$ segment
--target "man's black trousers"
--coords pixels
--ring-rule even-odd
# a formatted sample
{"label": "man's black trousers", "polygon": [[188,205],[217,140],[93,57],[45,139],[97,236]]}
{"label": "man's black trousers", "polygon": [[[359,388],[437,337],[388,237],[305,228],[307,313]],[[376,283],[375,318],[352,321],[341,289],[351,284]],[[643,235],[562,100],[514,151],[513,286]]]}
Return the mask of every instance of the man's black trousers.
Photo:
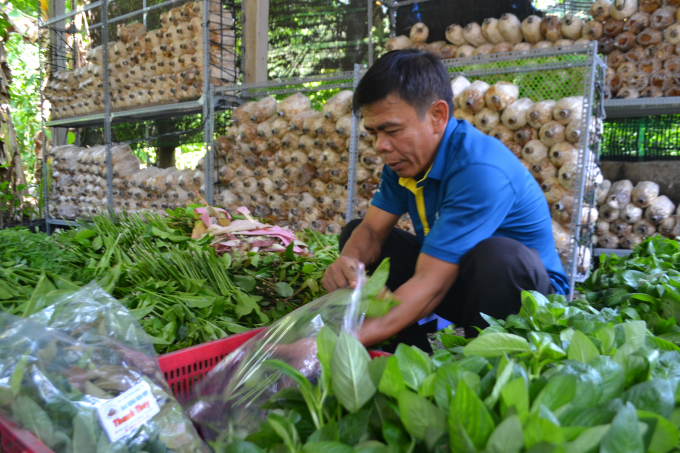
{"label": "man's black trousers", "polygon": [[[521,292],[525,290],[534,290],[544,294],[554,293],[548,274],[537,251],[529,248],[515,240],[503,237],[492,237],[481,242],[461,258],[458,278],[437,308],[434,313],[460,327],[464,327],[467,338],[477,336],[478,332],[474,327],[484,328],[489,324],[479,315],[482,313],[498,319],[504,319],[509,315],[518,313],[521,306]],[[394,228],[382,248],[379,260],[367,268],[370,273],[386,258],[390,257],[390,273],[387,285],[393,292],[414,275],[421,245],[416,236],[399,229]],[[416,323],[401,332],[385,350],[393,350],[399,342],[417,346],[426,352],[431,352],[425,329]],[[357,219],[348,223],[341,233],[339,240],[340,251],[362,219]]]}

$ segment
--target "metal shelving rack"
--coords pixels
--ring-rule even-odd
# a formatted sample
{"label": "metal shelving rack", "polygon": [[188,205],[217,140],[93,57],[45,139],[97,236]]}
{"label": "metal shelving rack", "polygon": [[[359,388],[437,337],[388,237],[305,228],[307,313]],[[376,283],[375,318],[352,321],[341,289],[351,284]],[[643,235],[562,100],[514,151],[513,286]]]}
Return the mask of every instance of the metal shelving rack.
{"label": "metal shelving rack", "polygon": [[[266,82],[234,85],[229,86],[215,87],[215,95],[225,95],[232,93],[234,97],[246,100],[256,100],[267,96],[288,95],[300,92],[305,93],[339,89],[355,89],[364,72],[361,65],[355,63],[353,71],[343,71],[326,75],[280,79]],[[349,222],[355,215],[354,203],[356,194],[356,172],[358,164],[357,130],[360,120],[359,116],[354,113],[350,140],[346,220]],[[214,152],[214,146],[209,146],[210,159],[206,159],[206,172],[213,172]],[[210,184],[209,190],[214,191],[215,184]],[[215,118],[213,109],[208,118]],[[211,137],[214,137],[214,121],[212,121],[213,129]]]}
{"label": "metal shelving rack", "polygon": [[[597,42],[585,45],[504,53],[447,60],[443,60],[452,79],[463,75],[471,81],[481,79],[491,84],[502,79],[520,85],[520,97],[529,97],[535,101],[547,99],[559,99],[565,96],[581,95],[584,99],[581,123],[581,136],[578,144],[579,152],[572,218],[578,220],[572,221],[570,229],[570,243],[567,263],[565,269],[573,292],[574,283],[585,279],[586,275],[578,270],[580,266],[578,252],[579,246],[586,246],[592,253],[592,222],[580,224],[580,213],[585,203],[594,204],[594,190],[587,191],[586,183],[597,170],[601,131],[601,120],[604,116],[603,99],[605,64],[597,53]],[[571,87],[559,86],[561,91],[556,93],[546,89],[543,83],[560,73],[571,76]],[[542,76],[532,78],[536,73]]]}
{"label": "metal shelving rack", "polygon": [[605,100],[604,105],[608,119],[623,118],[631,118],[680,113],[680,97],[661,97],[659,98],[616,99]]}
{"label": "metal shelving rack", "polygon": [[[100,12],[101,22],[87,27],[91,30],[102,29],[101,35],[103,75],[104,111],[84,116],[68,118],[61,118],[48,121],[42,115],[42,127],[77,128],[92,126],[103,126],[106,153],[107,183],[108,206],[113,208],[113,198],[111,150],[112,139],[111,132],[112,124],[180,117],[197,114],[203,114],[204,143],[206,144],[209,168],[206,200],[213,204],[212,181],[212,168],[213,158],[212,148],[214,125],[213,113],[216,105],[233,107],[240,104],[241,100],[227,96],[219,98],[214,96],[211,74],[211,38],[211,0],[203,0],[202,15],[203,30],[202,43],[203,48],[202,77],[202,95],[197,100],[146,107],[120,109],[112,112],[110,95],[108,46],[109,42],[109,26],[121,22],[140,16],[143,24],[147,26],[147,13],[161,9],[168,9],[173,6],[186,3],[187,0],[169,0],[150,6],[143,0],[141,9],[112,18],[108,17],[109,13],[108,6],[115,0],[101,0],[83,8],[59,15],[43,22],[39,19],[39,29],[41,34],[47,30],[65,44],[67,30],[57,29],[54,25],[92,9],[99,8]],[[43,157],[43,170],[45,213],[47,232],[51,232],[52,225],[67,225],[71,222],[51,217],[49,212],[48,153],[44,152]],[[62,57],[61,61],[49,62],[57,68],[48,68],[48,72],[66,69],[66,59]],[[217,0],[221,8],[230,7],[232,18],[236,20],[235,4]],[[44,61],[40,62],[41,80],[44,75],[42,71]],[[44,97],[41,90],[41,106],[44,106]],[[234,35],[234,50],[236,45],[235,27],[233,27]],[[154,138],[147,136],[147,143]],[[40,39],[41,44],[45,41]]]}

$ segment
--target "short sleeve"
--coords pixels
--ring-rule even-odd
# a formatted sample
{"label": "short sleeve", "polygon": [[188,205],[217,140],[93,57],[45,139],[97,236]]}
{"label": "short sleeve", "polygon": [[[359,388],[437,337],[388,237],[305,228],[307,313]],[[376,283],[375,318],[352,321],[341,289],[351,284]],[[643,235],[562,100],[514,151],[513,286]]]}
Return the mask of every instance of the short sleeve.
{"label": "short sleeve", "polygon": [[462,256],[483,240],[491,237],[503,222],[514,203],[516,195],[507,175],[497,167],[481,164],[474,164],[464,168],[451,177],[451,179],[443,183],[447,185],[443,204],[439,211],[437,220],[425,239],[421,252],[447,262],[458,264]]}
{"label": "short sleeve", "polygon": [[408,211],[408,206],[407,189],[399,185],[399,178],[389,167],[385,166],[381,178],[381,182],[378,189],[373,196],[371,204],[385,211],[395,215],[401,215]]}

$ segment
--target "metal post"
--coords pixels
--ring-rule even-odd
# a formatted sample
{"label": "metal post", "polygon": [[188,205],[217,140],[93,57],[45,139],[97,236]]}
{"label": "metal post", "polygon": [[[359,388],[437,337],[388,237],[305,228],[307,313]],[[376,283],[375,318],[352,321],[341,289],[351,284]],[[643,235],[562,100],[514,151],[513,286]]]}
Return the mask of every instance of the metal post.
{"label": "metal post", "polygon": [[104,114],[104,135],[106,154],[106,168],[107,188],[108,192],[107,199],[112,214],[113,210],[113,196],[112,173],[111,142],[111,115],[109,75],[108,41],[108,0],[101,0],[102,38],[103,68],[103,82],[105,111]]}
{"label": "metal post", "polygon": [[396,26],[397,2],[396,0],[390,5],[388,5],[388,12],[390,23],[390,37],[395,37],[396,35]]}
{"label": "metal post", "polygon": [[142,3],[144,12],[143,15],[143,24],[146,30],[147,26],[147,15],[148,13],[146,12],[147,6],[147,0],[143,0]]}
{"label": "metal post", "polygon": [[368,18],[367,16],[368,28],[368,66],[371,67],[373,63],[374,57],[373,34],[373,5],[374,0],[367,0],[367,10]]}
{"label": "metal post", "polygon": [[[352,121],[350,141],[350,150],[348,176],[346,223],[354,218],[355,214],[355,208],[354,210],[356,191],[356,183],[357,185],[356,175],[358,164],[358,148],[357,144],[358,138],[358,128],[360,120],[360,113],[352,111]],[[358,84],[361,77],[361,65],[355,63],[354,70],[353,90],[356,90]]]}
{"label": "metal post", "polygon": [[149,122],[145,120],[145,137],[147,140],[145,140],[145,148],[144,152],[146,157],[146,162],[147,168],[151,166],[149,152],[148,153],[148,149],[150,146],[150,142],[148,139],[149,137]]}
{"label": "metal post", "polygon": [[597,43],[593,42],[588,49],[585,70],[583,100],[583,109],[581,119],[581,129],[582,133],[579,142],[579,151],[576,174],[576,184],[574,192],[574,201],[570,231],[570,239],[568,259],[566,270],[570,285],[569,301],[573,300],[575,283],[578,272],[578,255],[581,239],[582,227],[591,228],[590,225],[583,225],[580,220],[586,194],[586,184],[590,176],[595,176],[589,173],[593,170],[595,160],[589,145],[591,132],[591,116],[593,105],[593,93],[595,81],[596,69]]}
{"label": "metal post", "polygon": [[209,205],[214,205],[214,188],[213,171],[214,167],[213,138],[211,130],[211,121],[213,121],[212,104],[211,78],[210,63],[210,24],[209,20],[210,0],[204,0],[203,5],[203,47],[204,51],[203,72],[203,110],[204,132],[204,141],[206,148],[204,171],[205,199]]}
{"label": "metal post", "polygon": [[[44,109],[44,104],[45,100],[43,91],[38,83],[40,102],[39,106],[40,110],[41,127],[42,135],[42,160],[43,164],[41,169],[42,187],[43,206],[46,225],[46,233],[51,235],[51,220],[49,210],[49,183],[48,160],[47,156],[48,152],[45,126]],[[39,63],[39,80],[42,80],[46,72],[43,72],[43,67],[42,52],[38,51]],[[40,13],[38,16],[38,44],[41,46],[42,31]],[[38,11],[41,10],[40,0],[37,1]]]}

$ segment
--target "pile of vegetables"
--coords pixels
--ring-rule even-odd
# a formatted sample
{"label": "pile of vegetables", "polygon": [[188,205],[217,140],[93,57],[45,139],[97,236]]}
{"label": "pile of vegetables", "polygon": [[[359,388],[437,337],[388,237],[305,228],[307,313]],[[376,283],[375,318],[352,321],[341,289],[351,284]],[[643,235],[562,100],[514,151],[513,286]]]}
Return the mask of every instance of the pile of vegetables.
{"label": "pile of vegetables", "polygon": [[326,328],[317,338],[318,357],[321,364],[321,378],[314,384],[292,368],[278,362],[280,370],[298,385],[280,390],[265,406],[272,410],[257,433],[215,448],[219,452],[415,452],[434,451],[508,453],[525,451],[536,452],[667,452],[679,447],[680,408],[676,408],[676,394],[680,380],[680,352],[675,344],[658,341],[642,320],[630,320],[627,314],[608,308],[599,311],[583,304],[569,306],[561,296],[545,297],[537,293],[524,293],[521,312],[504,320],[487,319],[492,324],[473,340],[444,334],[443,339],[449,350],[439,350],[431,357],[414,347],[399,345],[394,356],[370,360],[367,351],[351,336],[343,333],[338,337]]}
{"label": "pile of vegetables", "polygon": [[[325,268],[337,258],[337,236],[328,236],[309,231],[305,238],[309,254],[295,254],[293,244],[281,252],[247,251],[216,252],[212,244],[214,237],[206,234],[196,240],[190,237],[202,215],[194,213],[195,207],[175,209],[167,218],[149,212],[108,216],[96,216],[74,229],[56,232],[52,237],[36,234],[35,241],[43,245],[45,264],[37,254],[1,264],[0,271],[0,308],[11,313],[27,316],[50,304],[64,290],[72,290],[94,279],[130,310],[153,339],[160,354],[221,338],[253,328],[270,324],[300,306],[324,294],[321,280]],[[0,236],[33,233],[2,230]],[[245,220],[244,215],[232,215],[234,221]]]}
{"label": "pile of vegetables", "polygon": [[413,346],[399,345],[394,356],[371,359],[365,349],[352,337],[342,332],[339,337],[326,327],[317,336],[317,353],[322,377],[311,382],[294,369],[278,361],[269,362],[297,385],[282,389],[267,402],[268,417],[256,433],[213,446],[218,452],[444,452],[667,452],[680,450],[680,329],[674,320],[680,311],[680,247],[676,241],[657,237],[647,239],[628,257],[607,256],[583,286],[580,298],[570,304],[561,296],[524,292],[520,313],[502,320],[486,317],[490,325],[473,340],[446,333],[439,335],[446,349],[429,356]]}

